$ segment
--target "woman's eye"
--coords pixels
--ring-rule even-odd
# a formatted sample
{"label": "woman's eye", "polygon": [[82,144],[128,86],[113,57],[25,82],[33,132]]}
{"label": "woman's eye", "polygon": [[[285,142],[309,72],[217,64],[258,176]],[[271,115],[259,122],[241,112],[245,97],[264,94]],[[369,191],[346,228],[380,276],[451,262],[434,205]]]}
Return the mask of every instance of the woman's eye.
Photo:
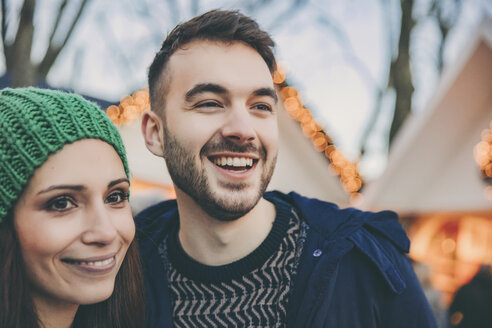
{"label": "woman's eye", "polygon": [[70,209],[78,207],[73,199],[70,198],[65,196],[61,196],[63,197],[56,198],[51,201],[47,203],[47,209],[53,211],[62,212],[70,210]]}
{"label": "woman's eye", "polygon": [[266,104],[257,104],[252,107],[255,109],[257,109],[261,111],[272,111],[272,110],[271,106],[270,106]]}
{"label": "woman's eye", "polygon": [[118,204],[122,203],[128,199],[128,194],[122,191],[118,191],[112,193],[107,197],[105,202],[109,204]]}

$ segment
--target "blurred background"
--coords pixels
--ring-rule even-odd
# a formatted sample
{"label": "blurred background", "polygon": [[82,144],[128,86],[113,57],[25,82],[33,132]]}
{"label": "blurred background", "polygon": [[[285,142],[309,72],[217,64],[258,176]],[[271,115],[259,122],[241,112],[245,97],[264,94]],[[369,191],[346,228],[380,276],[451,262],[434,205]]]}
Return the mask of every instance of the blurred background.
{"label": "blurred background", "polygon": [[[99,103],[118,126],[127,147],[132,174],[132,204],[135,212],[162,199],[174,197],[172,184],[162,160],[153,157],[146,151],[139,129],[139,115],[149,107],[145,79],[148,67],[165,36],[177,24],[210,9],[238,9],[257,20],[274,38],[279,68],[274,77],[284,108],[279,115],[281,147],[277,167],[269,189],[293,190],[345,206],[356,206],[369,210],[391,209],[398,212],[412,242],[410,256],[439,318],[441,328],[445,325],[446,310],[458,289],[472,280],[482,266],[492,262],[492,0],[336,0],[326,1],[304,0],[112,0],[1,0],[1,28],[0,87],[34,85],[75,91]],[[459,324],[460,316],[454,316],[454,323]]]}

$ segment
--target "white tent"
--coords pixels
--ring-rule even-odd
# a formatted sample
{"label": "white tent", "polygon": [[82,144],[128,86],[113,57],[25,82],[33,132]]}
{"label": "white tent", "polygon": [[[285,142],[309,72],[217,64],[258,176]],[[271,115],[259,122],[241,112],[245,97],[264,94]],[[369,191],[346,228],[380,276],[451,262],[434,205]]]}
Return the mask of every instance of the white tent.
{"label": "white tent", "polygon": [[492,119],[492,21],[485,18],[459,59],[444,74],[437,91],[426,109],[408,119],[392,145],[387,168],[380,178],[366,186],[360,206],[372,210],[391,209],[401,213],[415,213],[445,211],[492,211],[492,200],[488,198],[485,192],[486,186],[480,176],[473,154],[474,147],[481,139],[481,132],[488,127]]}

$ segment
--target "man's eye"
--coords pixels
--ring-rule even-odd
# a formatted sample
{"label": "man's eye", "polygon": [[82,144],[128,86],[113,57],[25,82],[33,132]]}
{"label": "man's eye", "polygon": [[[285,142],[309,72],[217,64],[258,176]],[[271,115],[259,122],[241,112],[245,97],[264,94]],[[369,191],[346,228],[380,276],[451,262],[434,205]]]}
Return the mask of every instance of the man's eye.
{"label": "man's eye", "polygon": [[209,101],[211,100],[207,101],[204,101],[195,105],[194,108],[195,108],[197,112],[210,113],[214,113],[222,110],[224,107],[220,102],[214,101]]}
{"label": "man's eye", "polygon": [[203,102],[196,105],[196,107],[200,108],[215,107],[222,107],[222,105],[217,102],[213,101],[205,101],[207,102]]}
{"label": "man's eye", "polygon": [[125,202],[128,198],[128,194],[122,191],[117,191],[108,195],[105,201],[105,203],[110,204],[119,204]]}
{"label": "man's eye", "polygon": [[46,208],[51,211],[64,212],[70,210],[70,209],[78,207],[75,202],[74,200],[69,197],[65,196],[61,196],[61,197],[56,198],[48,202]]}
{"label": "man's eye", "polygon": [[264,104],[257,104],[253,106],[253,108],[261,111],[270,111],[270,112],[272,111],[272,107],[270,105]]}

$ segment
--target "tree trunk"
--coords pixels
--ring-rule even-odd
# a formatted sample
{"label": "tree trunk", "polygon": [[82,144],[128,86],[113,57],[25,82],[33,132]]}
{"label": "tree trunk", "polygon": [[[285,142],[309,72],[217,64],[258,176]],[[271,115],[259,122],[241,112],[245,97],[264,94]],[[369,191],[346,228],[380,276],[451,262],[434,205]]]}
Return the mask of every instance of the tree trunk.
{"label": "tree trunk", "polygon": [[13,44],[9,48],[8,52],[5,53],[7,69],[11,75],[13,87],[27,86],[31,85],[37,81],[36,67],[32,63],[30,58],[34,31],[33,20],[35,5],[35,0],[25,0],[25,1],[21,10],[18,30]]}
{"label": "tree trunk", "polygon": [[390,71],[390,85],[395,91],[396,98],[395,101],[394,116],[391,125],[389,137],[389,141],[390,145],[405,120],[411,112],[412,102],[412,98],[414,90],[410,65],[410,38],[415,22],[412,16],[414,0],[401,0],[401,26],[397,57],[392,61]]}

